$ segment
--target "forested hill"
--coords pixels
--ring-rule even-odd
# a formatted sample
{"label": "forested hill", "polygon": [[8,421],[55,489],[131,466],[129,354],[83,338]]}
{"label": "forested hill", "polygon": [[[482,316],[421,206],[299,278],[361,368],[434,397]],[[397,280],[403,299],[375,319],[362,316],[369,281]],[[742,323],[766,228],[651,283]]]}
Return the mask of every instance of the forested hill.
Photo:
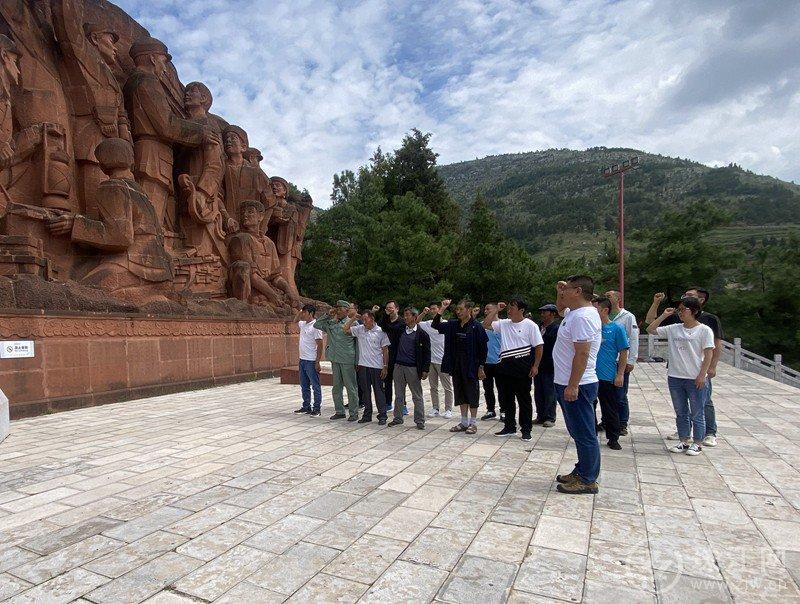
{"label": "forested hill", "polygon": [[454,199],[466,210],[478,191],[482,191],[489,205],[495,212],[504,231],[533,253],[541,252],[561,234],[578,230],[611,232],[615,229],[617,210],[616,198],[617,180],[607,181],[601,176],[602,169],[635,155],[640,157],[641,167],[625,176],[626,230],[656,226],[662,211],[668,207],[685,204],[695,199],[708,199],[717,203],[731,214],[730,230],[738,240],[753,235],[781,234],[788,227],[800,224],[800,187],[771,177],[758,175],[736,166],[713,168],[688,160],[646,153],[633,149],[596,147],[582,151],[559,149],[494,156],[439,167],[439,171]]}

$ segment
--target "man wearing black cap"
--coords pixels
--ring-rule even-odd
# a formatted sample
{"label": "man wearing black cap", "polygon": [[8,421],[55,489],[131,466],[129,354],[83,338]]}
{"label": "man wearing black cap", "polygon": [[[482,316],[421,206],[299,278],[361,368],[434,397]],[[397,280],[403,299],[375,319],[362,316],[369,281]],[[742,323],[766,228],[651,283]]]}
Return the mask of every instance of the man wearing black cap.
{"label": "man wearing black cap", "polygon": [[129,76],[123,90],[134,143],[135,159],[134,174],[155,209],[158,220],[170,230],[175,229],[175,211],[173,181],[172,177],[174,160],[172,145],[176,144],[191,147],[197,147],[203,144],[221,144],[220,138],[213,127],[184,119],[173,112],[160,78],[166,77],[171,56],[163,43],[153,37],[143,37],[132,43],[129,53],[135,64],[135,68]]}
{"label": "man wearing black cap", "polygon": [[550,303],[542,306],[538,309],[540,313],[542,338],[544,342],[542,357],[538,373],[534,378],[534,398],[536,410],[536,417],[532,424],[551,427],[555,424],[557,401],[554,380],[553,350],[557,337],[560,320],[557,307]]}

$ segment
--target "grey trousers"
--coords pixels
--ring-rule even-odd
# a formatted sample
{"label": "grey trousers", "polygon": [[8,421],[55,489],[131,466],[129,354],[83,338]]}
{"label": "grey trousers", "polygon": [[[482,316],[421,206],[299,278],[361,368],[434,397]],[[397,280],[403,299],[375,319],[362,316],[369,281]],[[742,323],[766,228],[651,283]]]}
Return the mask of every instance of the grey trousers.
{"label": "grey trousers", "polygon": [[406,385],[411,391],[412,400],[414,407],[414,419],[415,423],[424,425],[425,421],[425,414],[422,385],[422,382],[417,372],[417,367],[409,367],[397,364],[394,369],[394,388],[395,392],[394,419],[400,422],[403,422],[403,409],[405,405],[406,395]]}
{"label": "grey trousers", "polygon": [[360,388],[364,398],[364,406],[363,419],[371,419],[373,411],[372,395],[374,392],[375,402],[377,409],[377,417],[379,420],[387,418],[385,394],[381,377],[381,369],[363,366],[359,366],[357,372]]}
{"label": "grey trousers", "polygon": [[444,390],[445,410],[450,411],[453,407],[453,387],[451,375],[442,372],[440,364],[431,363],[430,370],[428,378],[432,405],[433,409],[440,410],[439,385],[440,380]]}

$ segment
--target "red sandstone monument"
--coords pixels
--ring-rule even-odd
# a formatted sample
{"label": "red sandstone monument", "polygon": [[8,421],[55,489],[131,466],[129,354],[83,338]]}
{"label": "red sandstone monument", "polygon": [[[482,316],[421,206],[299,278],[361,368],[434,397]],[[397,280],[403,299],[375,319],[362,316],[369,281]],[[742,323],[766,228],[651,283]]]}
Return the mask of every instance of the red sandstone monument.
{"label": "red sandstone monument", "polygon": [[313,203],[308,193],[300,194],[284,179],[264,173],[261,152],[251,147],[246,131],[212,112],[212,91],[200,81],[182,85],[165,42],[156,39],[119,8],[104,0],[3,0],[0,4],[0,340],[33,342],[34,357],[0,360],[0,386],[10,399],[13,417],[267,375],[295,359],[293,327],[287,320],[302,302],[294,277]]}

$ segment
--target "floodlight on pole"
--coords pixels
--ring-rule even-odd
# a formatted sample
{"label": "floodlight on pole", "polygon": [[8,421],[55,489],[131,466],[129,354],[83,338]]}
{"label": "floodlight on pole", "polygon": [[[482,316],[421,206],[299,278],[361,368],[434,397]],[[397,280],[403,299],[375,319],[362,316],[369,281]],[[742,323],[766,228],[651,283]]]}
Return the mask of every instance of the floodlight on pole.
{"label": "floodlight on pole", "polygon": [[624,268],[624,176],[627,171],[638,168],[640,165],[639,156],[634,156],[622,162],[603,169],[602,174],[604,178],[609,179],[619,175],[618,214],[618,246],[619,290],[622,296],[623,304],[625,299]]}

